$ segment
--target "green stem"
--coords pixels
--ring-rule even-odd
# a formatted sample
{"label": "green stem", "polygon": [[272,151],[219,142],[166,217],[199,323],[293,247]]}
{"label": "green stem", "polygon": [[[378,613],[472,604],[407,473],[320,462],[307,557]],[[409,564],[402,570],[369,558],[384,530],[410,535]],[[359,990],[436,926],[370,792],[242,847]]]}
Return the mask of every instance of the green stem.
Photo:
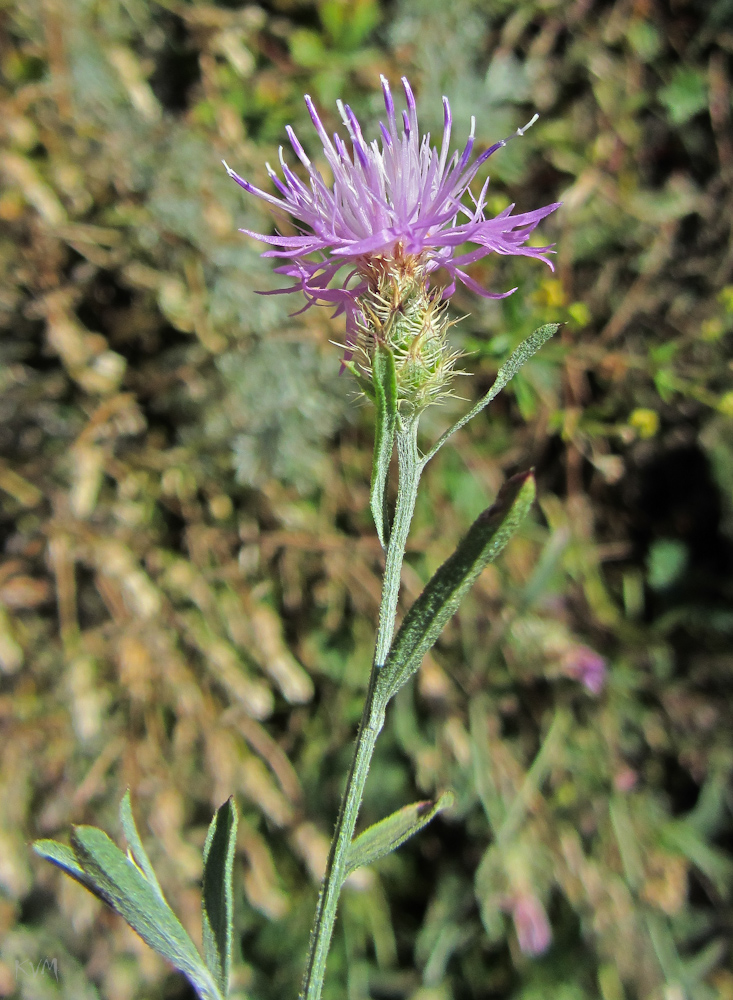
{"label": "green stem", "polygon": [[351,765],[335,828],[311,934],[309,952],[301,990],[301,1000],[319,1000],[321,993],[340,892],[345,879],[347,855],[352,841],[375,743],[383,725],[386,699],[377,693],[379,673],[387,658],[394,633],[402,564],[423,465],[417,447],[417,417],[409,417],[398,423],[397,444],[399,468],[398,493],[394,521],[387,550],[377,637],[370,680]]}
{"label": "green stem", "polygon": [[417,441],[418,417],[410,417],[399,426],[396,434],[399,467],[398,494],[393,525],[387,550],[379,618],[379,624],[375,650],[373,672],[381,669],[387,658],[393,637],[401,575],[401,569],[423,465],[418,452]]}

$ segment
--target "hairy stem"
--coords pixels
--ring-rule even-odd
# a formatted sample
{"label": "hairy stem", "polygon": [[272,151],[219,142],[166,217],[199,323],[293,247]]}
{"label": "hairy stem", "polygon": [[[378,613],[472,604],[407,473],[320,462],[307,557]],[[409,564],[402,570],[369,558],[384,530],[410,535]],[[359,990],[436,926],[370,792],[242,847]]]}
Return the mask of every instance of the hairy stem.
{"label": "hairy stem", "polygon": [[320,1000],[327,958],[335,921],[339,895],[345,878],[347,854],[352,841],[375,743],[383,725],[386,703],[382,697],[377,697],[377,682],[379,673],[387,658],[394,633],[402,563],[413,513],[422,466],[417,447],[417,417],[402,420],[397,432],[397,444],[399,468],[398,493],[394,520],[387,550],[377,637],[371,675],[351,765],[335,828],[311,934],[309,953],[301,990],[301,1000]]}

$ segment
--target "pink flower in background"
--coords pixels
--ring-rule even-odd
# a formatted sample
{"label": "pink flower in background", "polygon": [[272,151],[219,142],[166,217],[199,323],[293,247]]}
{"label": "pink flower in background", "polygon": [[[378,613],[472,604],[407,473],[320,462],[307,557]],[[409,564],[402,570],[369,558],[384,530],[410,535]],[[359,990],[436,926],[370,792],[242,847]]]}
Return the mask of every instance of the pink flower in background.
{"label": "pink flower in background", "polygon": [[543,954],[551,944],[552,934],[548,918],[542,903],[532,893],[523,893],[514,898],[511,909],[513,921],[520,949],[524,954],[533,957]]}
{"label": "pink flower in background", "polygon": [[613,782],[614,789],[619,792],[627,794],[635,788],[638,782],[638,776],[637,772],[628,766],[624,766],[614,775]]}
{"label": "pink flower in background", "polygon": [[[309,175],[305,183],[287,166],[280,149],[281,180],[268,163],[267,168],[280,198],[259,189],[224,164],[229,174],[242,188],[292,216],[301,232],[297,236],[269,235],[241,230],[275,248],[262,255],[288,259],[275,270],[295,280],[295,284],[278,292],[302,290],[309,305],[333,304],[337,314],[346,313],[349,337],[355,333],[359,311],[358,297],[368,288],[369,262],[377,258],[410,260],[428,275],[443,267],[452,279],[444,295],[452,295],[457,279],[478,294],[499,299],[513,292],[495,293],[484,290],[464,269],[490,253],[536,257],[551,265],[546,255],[551,247],[528,247],[527,240],[539,222],[558,207],[557,203],[529,212],[512,215],[513,205],[491,218],[485,216],[488,177],[476,198],[468,189],[482,164],[508,140],[499,141],[469,164],[474,144],[475,118],[464,150],[449,155],[452,119],[448,98],[443,97],[444,125],[440,151],[430,144],[430,134],[420,137],[415,99],[407,79],[402,79],[407,107],[399,120],[387,80],[381,77],[388,123],[380,123],[381,141],[366,141],[354,112],[339,101],[337,105],[351,142],[351,152],[337,133],[330,139],[309,96],[304,98],[334,178],[329,187],[290,127],[286,129],[291,145]],[[345,264],[351,267],[334,288],[329,287]],[[476,246],[466,251],[467,242]]]}
{"label": "pink flower in background", "polygon": [[573,645],[565,653],[562,660],[563,672],[568,676],[582,683],[588,691],[595,695],[600,694],[604,687],[606,676],[606,661],[602,656],[586,645]]}

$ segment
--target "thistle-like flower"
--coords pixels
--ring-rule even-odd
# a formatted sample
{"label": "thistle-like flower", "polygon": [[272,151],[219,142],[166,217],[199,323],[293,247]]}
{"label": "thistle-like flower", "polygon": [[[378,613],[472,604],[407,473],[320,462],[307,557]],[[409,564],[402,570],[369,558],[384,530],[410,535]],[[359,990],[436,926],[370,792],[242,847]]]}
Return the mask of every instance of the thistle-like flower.
{"label": "thistle-like flower", "polygon": [[[440,151],[430,144],[430,134],[420,137],[415,99],[406,77],[402,79],[407,107],[402,113],[400,126],[387,79],[381,77],[388,123],[380,123],[382,141],[365,142],[358,120],[348,105],[337,104],[351,142],[352,153],[337,133],[330,139],[309,96],[304,97],[334,179],[330,188],[307,155],[290,125],[286,129],[291,145],[309,175],[306,184],[287,166],[280,148],[283,181],[267,163],[268,172],[281,197],[266,193],[225,166],[230,176],[247,191],[292,216],[302,233],[296,236],[270,235],[241,230],[273,247],[262,255],[288,259],[275,271],[294,279],[295,284],[275,292],[303,291],[307,307],[316,304],[335,305],[335,315],[346,313],[347,343],[351,348],[365,329],[376,337],[365,296],[384,297],[385,285],[412,295],[428,296],[435,317],[438,299],[428,292],[431,275],[441,267],[449,276],[447,288],[441,289],[437,298],[449,298],[459,281],[481,296],[501,299],[517,289],[501,293],[484,290],[464,269],[490,253],[537,257],[552,266],[547,256],[552,247],[528,247],[527,240],[539,222],[558,207],[556,203],[527,213],[512,215],[513,204],[491,219],[485,216],[488,177],[476,198],[469,188],[483,162],[509,140],[500,140],[470,163],[474,145],[475,119],[463,151],[449,155],[452,121],[449,102],[444,96],[444,127]],[[390,291],[386,299],[401,311],[406,303]],[[515,133],[520,136],[533,121]]]}

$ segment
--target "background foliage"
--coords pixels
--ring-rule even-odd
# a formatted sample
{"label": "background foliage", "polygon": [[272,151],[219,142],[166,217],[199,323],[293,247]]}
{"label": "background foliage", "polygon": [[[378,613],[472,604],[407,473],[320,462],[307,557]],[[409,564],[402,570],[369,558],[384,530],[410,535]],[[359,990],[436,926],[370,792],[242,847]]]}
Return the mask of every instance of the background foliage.
{"label": "background foliage", "polygon": [[[540,123],[491,159],[493,210],[564,200],[540,236],[557,244],[555,274],[528,260],[490,260],[474,266],[477,280],[519,292],[500,304],[456,293],[456,343],[469,353],[461,394],[476,399],[513,346],[543,321],[563,321],[563,333],[428,469],[403,578],[409,602],[508,474],[536,465],[541,496],[534,520],[481,581],[391,712],[366,792],[364,824],[419,796],[452,787],[456,808],[346,888],[326,985],[328,998],[730,999],[733,626],[733,295],[731,74],[733,11],[729,0],[522,0],[273,1],[262,6],[165,0],[4,0],[0,14],[0,221],[0,536],[0,996],[128,999],[190,996],[189,988],[91,895],[30,855],[30,838],[65,837],[73,821],[117,831],[116,806],[128,784],[156,868],[173,906],[194,937],[199,925],[201,849],[211,812],[233,792],[242,813],[235,884],[241,945],[234,970],[235,992],[263,1000],[296,996],[317,889],[368,672],[379,592],[380,552],[368,513],[371,414],[338,371],[342,324],[315,310],[291,319],[289,301],[254,294],[277,283],[240,226],[266,231],[272,220],[225,177],[221,157],[261,186],[289,122],[318,158],[301,94],[311,92],[333,128],[339,95],[373,128],[379,114],[378,72],[412,80],[424,126],[440,129],[441,93],[450,95],[460,137],[475,113],[478,142],[487,146],[540,111]],[[605,687],[596,695],[580,682],[594,650],[606,660]],[[552,925],[552,946],[533,958],[542,928],[543,911]],[[428,413],[426,439],[448,425],[448,411]],[[42,959],[57,959],[58,978],[28,970]]]}

